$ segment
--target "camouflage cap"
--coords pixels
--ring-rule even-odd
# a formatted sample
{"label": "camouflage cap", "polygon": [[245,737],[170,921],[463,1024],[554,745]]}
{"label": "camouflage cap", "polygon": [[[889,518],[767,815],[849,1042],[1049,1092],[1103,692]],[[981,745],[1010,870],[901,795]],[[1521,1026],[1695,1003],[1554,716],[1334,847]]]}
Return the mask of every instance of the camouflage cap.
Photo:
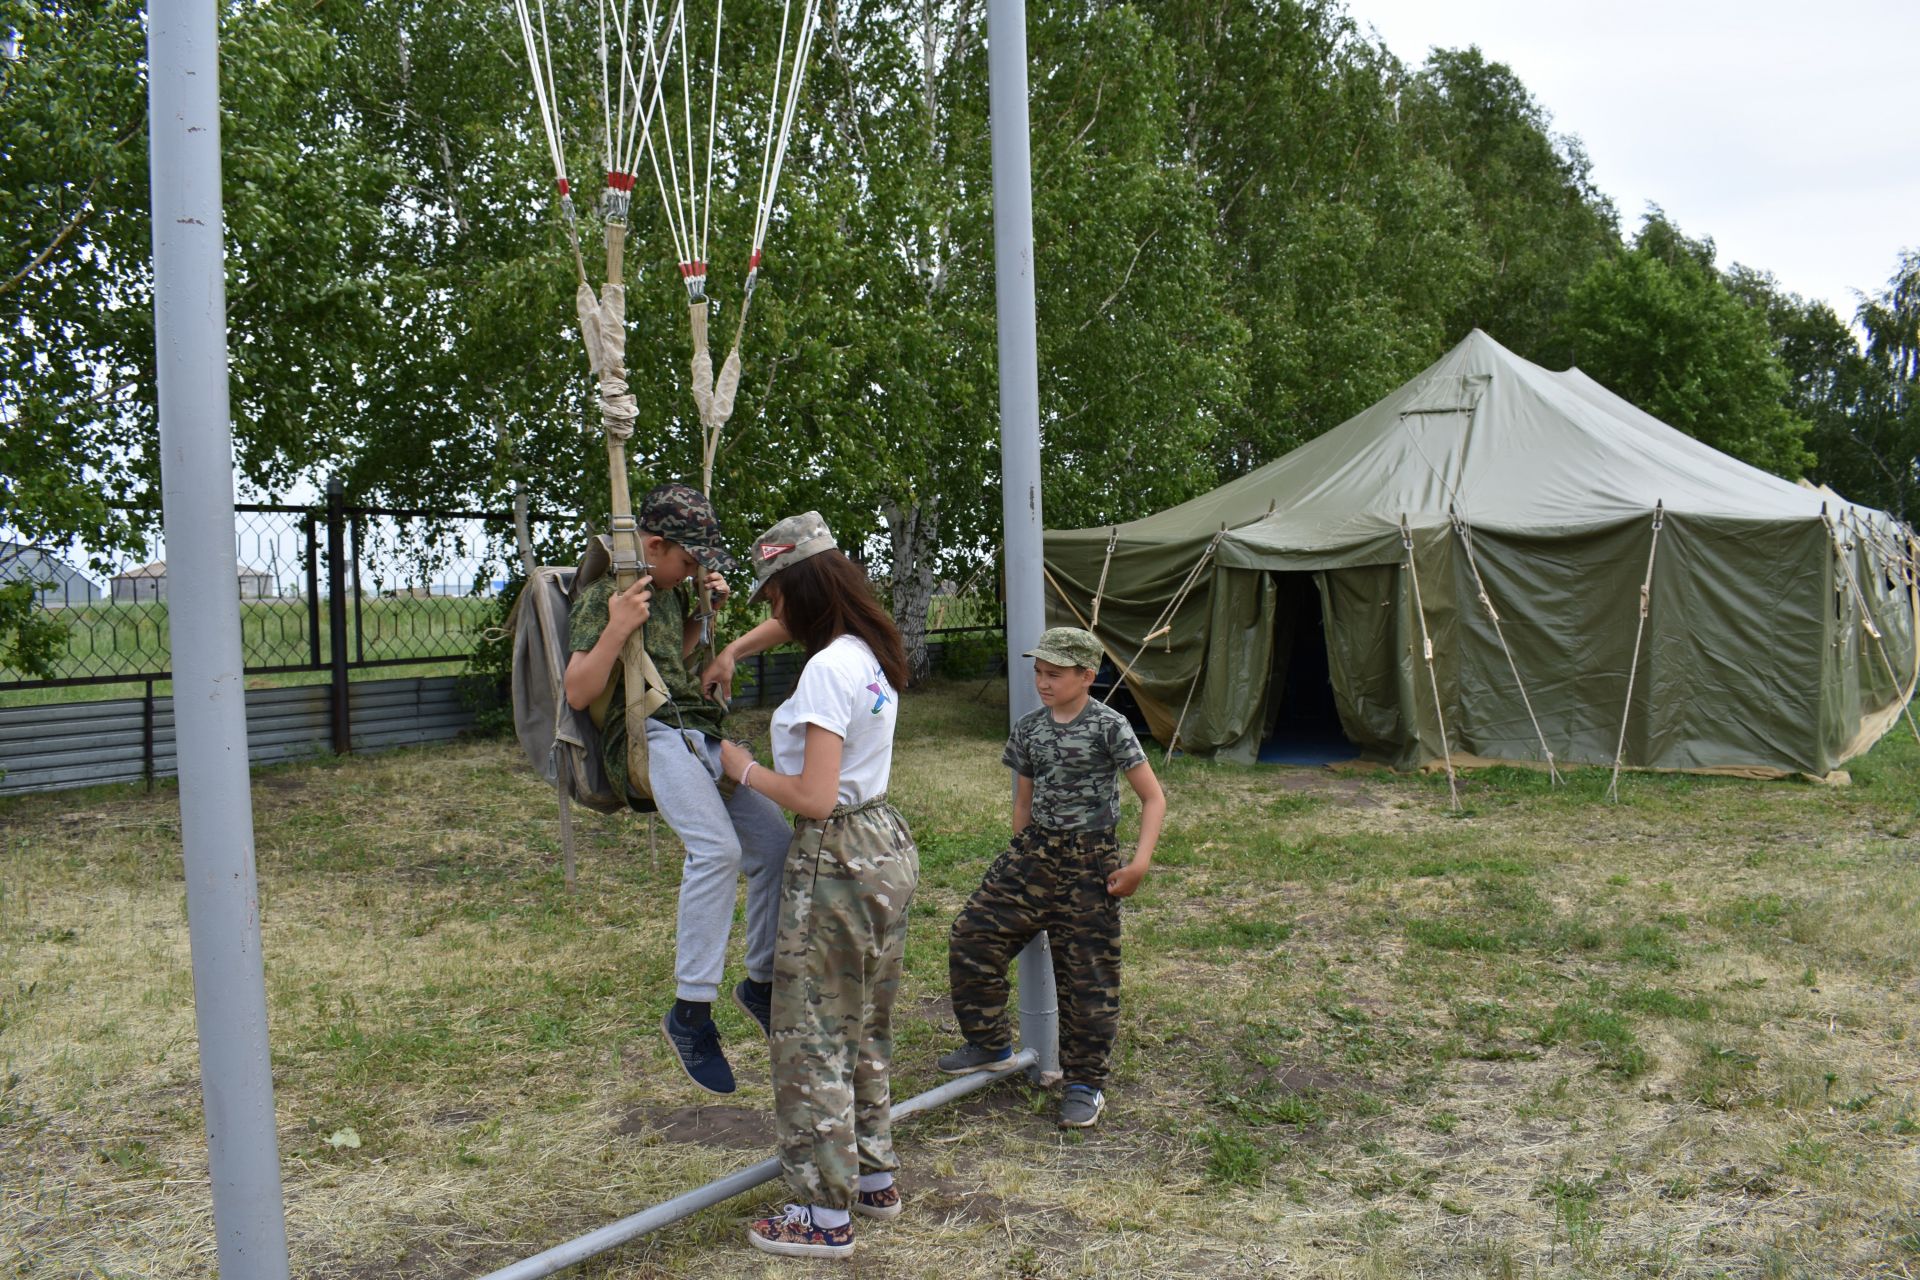
{"label": "camouflage cap", "polygon": [[1097,670],[1103,661],[1104,651],[1095,637],[1084,629],[1072,627],[1054,627],[1045,631],[1034,649],[1025,652],[1022,656],[1039,659],[1062,667],[1079,667]]}
{"label": "camouflage cap", "polygon": [[705,495],[685,484],[669,483],[655,487],[646,494],[637,513],[637,523],[645,532],[668,539],[683,547],[708,570],[725,573],[738,568],[738,562],[726,550],[721,530],[711,502]]}
{"label": "camouflage cap", "polygon": [[835,549],[838,545],[818,511],[809,511],[780,521],[754,541],[750,555],[756,581],[748,602],[756,600],[772,575],[787,567],[825,551]]}

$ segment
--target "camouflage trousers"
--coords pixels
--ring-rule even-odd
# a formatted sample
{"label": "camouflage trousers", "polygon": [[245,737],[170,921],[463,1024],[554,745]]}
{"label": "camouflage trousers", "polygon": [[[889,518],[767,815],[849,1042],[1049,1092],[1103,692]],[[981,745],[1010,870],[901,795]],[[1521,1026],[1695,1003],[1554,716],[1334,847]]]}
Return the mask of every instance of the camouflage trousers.
{"label": "camouflage trousers", "polygon": [[954,1013],[965,1039],[990,1051],[1010,1046],[1008,964],[1037,933],[1048,932],[1058,1001],[1060,1058],[1065,1081],[1103,1086],[1117,1029],[1120,983],[1121,900],[1108,894],[1105,881],[1121,864],[1115,831],[1055,831],[1030,825],[998,856],[952,926],[950,937],[950,981]]}
{"label": "camouflage trousers", "polygon": [[858,1175],[898,1169],[890,1138],[891,1018],[903,969],[908,904],[918,880],[918,851],[902,818],[883,798],[836,811],[825,820],[797,819],[784,873],[774,964],[770,1048],[777,1144],[786,1179],[797,1201],[829,1208],[848,1208],[855,1198]]}

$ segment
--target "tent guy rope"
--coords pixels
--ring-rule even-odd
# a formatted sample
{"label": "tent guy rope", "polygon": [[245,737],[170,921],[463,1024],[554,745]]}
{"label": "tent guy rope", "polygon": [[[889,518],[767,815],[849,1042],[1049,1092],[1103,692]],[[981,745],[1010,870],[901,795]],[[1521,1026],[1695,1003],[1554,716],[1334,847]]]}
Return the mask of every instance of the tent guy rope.
{"label": "tent guy rope", "polygon": [[1651,584],[1660,537],[1664,522],[1664,500],[1658,500],[1653,516],[1649,551],[1644,579],[1639,592],[1638,616],[1619,733],[1608,791],[1609,801],[1618,802],[1618,786],[1637,670],[1637,663],[1646,622],[1649,615]]}

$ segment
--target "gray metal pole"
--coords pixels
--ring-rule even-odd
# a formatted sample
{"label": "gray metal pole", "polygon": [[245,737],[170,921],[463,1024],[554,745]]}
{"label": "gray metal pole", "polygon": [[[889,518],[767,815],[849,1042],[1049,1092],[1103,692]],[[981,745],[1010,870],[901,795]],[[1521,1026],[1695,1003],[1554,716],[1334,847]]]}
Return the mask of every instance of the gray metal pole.
{"label": "gray metal pole", "polygon": [[194,989],[219,1273],[228,1280],[284,1280],[289,1270],[271,1080],[249,782],[237,575],[225,312],[216,7],[214,0],[156,0],[149,17],[151,175],[159,429],[180,798]]}
{"label": "gray metal pole", "polygon": [[[646,1234],[767,1183],[781,1174],[780,1160],[774,1157],[631,1216],[482,1277],[481,1280],[538,1280]],[[949,1082],[892,1107],[890,1115],[894,1123],[982,1089],[1006,1074],[981,1071]],[[1030,1065],[1031,1051],[1024,1051],[1014,1060],[1022,1065]]]}
{"label": "gray metal pole", "polygon": [[[1025,0],[988,0],[987,11],[997,308],[999,395],[1001,420],[1005,585],[1011,722],[1041,706],[1020,654],[1037,640],[1044,627],[1042,509],[1040,467],[1036,313],[1033,249]],[[1056,991],[1046,936],[1042,933],[1022,951],[1018,963],[1021,1043],[1037,1053],[1033,1075],[1045,1080],[1058,1074]]]}

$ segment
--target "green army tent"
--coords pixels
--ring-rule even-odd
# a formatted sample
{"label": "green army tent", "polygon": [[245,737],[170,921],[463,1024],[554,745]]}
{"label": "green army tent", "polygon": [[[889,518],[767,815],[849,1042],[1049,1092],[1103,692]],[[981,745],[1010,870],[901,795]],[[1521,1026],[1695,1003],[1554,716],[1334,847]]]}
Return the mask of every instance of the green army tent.
{"label": "green army tent", "polygon": [[1226,758],[1251,759],[1265,733],[1287,723],[1287,668],[1311,658],[1324,663],[1342,733],[1368,757],[1402,768],[1500,761],[1824,776],[1869,746],[1899,718],[1919,674],[1914,531],[1884,514],[1763,473],[1660,423],[1573,368],[1557,374],[1526,362],[1477,330],[1420,376],[1334,430],[1207,495],[1125,525],[1046,534],[1049,622],[1091,627],[1125,676],[1157,739]]}

